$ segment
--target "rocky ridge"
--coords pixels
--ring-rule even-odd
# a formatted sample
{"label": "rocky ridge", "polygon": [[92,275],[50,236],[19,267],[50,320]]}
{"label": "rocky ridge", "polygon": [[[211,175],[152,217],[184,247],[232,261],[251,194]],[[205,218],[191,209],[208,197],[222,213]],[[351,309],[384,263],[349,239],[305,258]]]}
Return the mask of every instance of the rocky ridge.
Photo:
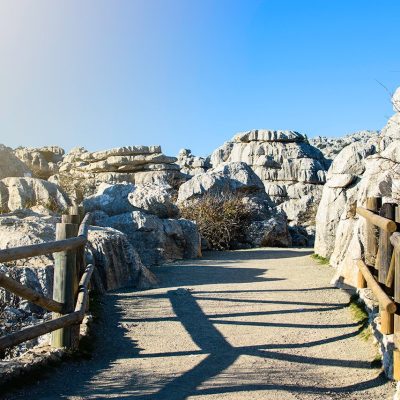
{"label": "rocky ridge", "polygon": [[63,159],[59,168],[59,173],[50,177],[51,181],[60,184],[74,198],[80,201],[86,196],[94,194],[102,182],[111,184],[125,182],[137,184],[154,183],[165,181],[175,186],[184,179],[179,167],[176,163],[177,158],[164,155],[160,146],[128,146],[101,151],[90,152],[82,148],[72,149]]}
{"label": "rocky ridge", "polygon": [[320,150],[328,160],[334,160],[337,155],[347,146],[353,143],[358,142],[361,147],[372,139],[377,137],[380,131],[364,130],[349,134],[345,136],[336,138],[331,138],[320,136],[310,139],[309,143]]}

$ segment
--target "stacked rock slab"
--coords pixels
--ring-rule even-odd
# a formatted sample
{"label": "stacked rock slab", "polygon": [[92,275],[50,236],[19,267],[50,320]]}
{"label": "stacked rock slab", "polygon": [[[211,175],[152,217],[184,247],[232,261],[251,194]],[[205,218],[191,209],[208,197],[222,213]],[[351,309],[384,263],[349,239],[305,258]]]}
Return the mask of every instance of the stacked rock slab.
{"label": "stacked rock slab", "polygon": [[182,178],[179,165],[174,163],[178,160],[174,157],[170,157],[162,154],[160,146],[127,146],[101,151],[93,152],[89,152],[83,148],[75,148],[65,156],[60,166],[59,172],[60,173],[50,178],[52,181],[57,182],[69,192],[70,194],[83,197],[94,194],[101,183],[107,183],[112,184],[126,182],[137,184],[154,183],[165,181],[174,186],[178,184]]}
{"label": "stacked rock slab", "polygon": [[190,176],[206,172],[210,167],[209,159],[201,157],[195,156],[192,154],[190,149],[180,149],[177,159],[177,162],[181,169],[181,172]]}
{"label": "stacked rock slab", "polygon": [[30,148],[20,147],[14,150],[14,154],[32,171],[34,177],[42,179],[48,179],[52,175],[57,174],[65,152],[63,149],[57,146],[47,146],[39,148]]}
{"label": "stacked rock slab", "polygon": [[232,140],[225,143],[213,152],[210,160],[213,167],[226,163],[240,161],[247,163],[262,180],[266,192],[273,202],[274,206],[286,213],[291,226],[304,226],[312,236],[315,220],[316,207],[320,199],[328,164],[321,151],[310,145],[302,134],[292,131],[252,130],[234,136]]}

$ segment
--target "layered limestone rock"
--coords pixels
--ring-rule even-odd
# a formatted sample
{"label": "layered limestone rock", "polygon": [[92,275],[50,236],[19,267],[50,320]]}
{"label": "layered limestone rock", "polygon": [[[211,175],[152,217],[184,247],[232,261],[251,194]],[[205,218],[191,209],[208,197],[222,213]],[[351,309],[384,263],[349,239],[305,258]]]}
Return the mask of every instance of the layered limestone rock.
{"label": "layered limestone rock", "polygon": [[181,167],[181,172],[190,176],[191,176],[205,172],[210,168],[210,164],[209,160],[202,157],[195,156],[192,154],[190,149],[180,149],[177,159],[177,164]]}
{"label": "layered limestone rock", "polygon": [[243,162],[228,162],[209,170],[205,173],[195,175],[188,181],[181,185],[179,189],[177,203],[183,206],[199,201],[204,195],[221,195],[233,193],[239,196],[244,205],[248,207],[251,211],[250,222],[241,243],[237,243],[237,247],[277,246],[275,245],[287,246],[291,244],[291,239],[288,232],[287,219],[285,214],[271,209],[272,203],[270,198],[265,192],[264,186],[261,180],[247,164]]}
{"label": "layered limestone rock", "polygon": [[48,179],[52,175],[57,174],[65,152],[63,149],[57,146],[47,146],[39,148],[30,148],[20,147],[14,150],[15,155],[32,171],[34,177],[42,179]]}
{"label": "layered limestone rock", "polygon": [[59,184],[80,202],[85,197],[95,193],[101,183],[115,184],[125,182],[137,184],[167,182],[173,186],[179,185],[183,178],[176,158],[167,156],[162,153],[160,146],[128,146],[95,152],[89,152],[83,148],[75,148],[64,157],[59,169],[59,174],[52,176],[50,180]]}
{"label": "layered limestone rock", "polygon": [[112,227],[126,234],[129,241],[138,253],[144,264],[149,266],[162,264],[179,259],[188,258],[197,258],[201,252],[201,245],[200,236],[196,226],[193,222],[183,219],[163,219],[159,218],[155,215],[149,214],[143,211],[138,210],[97,220],[98,225],[106,227]]}
{"label": "layered limestone rock", "polygon": [[[335,160],[328,174],[328,183],[330,178],[338,180],[335,175],[345,175],[339,178],[345,182],[352,176],[356,176],[351,184],[344,188],[332,188],[326,185],[323,198],[317,213],[322,217],[322,221],[317,227],[317,242],[316,253],[330,257],[330,263],[337,268],[336,280],[355,286],[357,279],[357,271],[356,260],[362,257],[365,246],[365,220],[358,217],[355,211],[356,205],[365,207],[366,197],[382,197],[383,203],[390,202],[399,203],[400,196],[400,111],[394,106],[396,112],[386,125],[377,139],[371,139],[366,146],[359,147],[355,144],[345,147]],[[399,89],[393,99],[394,105],[400,97]],[[334,242],[333,248],[328,242]],[[330,210],[325,210],[328,206]]]}
{"label": "layered limestone rock", "polygon": [[327,181],[324,187],[321,200],[318,209],[316,217],[316,231],[315,252],[320,255],[329,259],[334,251],[336,232],[341,219],[346,220],[354,213],[354,205],[357,199],[358,189],[361,178],[365,170],[365,159],[369,156],[376,153],[378,145],[378,137],[373,137],[366,143],[361,141],[357,141],[345,147],[337,156],[334,160],[327,174]]}
{"label": "layered limestone rock", "polygon": [[14,211],[14,210],[26,208],[30,208],[34,206],[41,205],[51,210],[60,212],[66,209],[70,205],[70,200],[64,191],[56,184],[37,178],[20,178],[11,177],[0,180],[0,207],[2,212]]}
{"label": "layered limestone rock", "polygon": [[0,179],[8,177],[18,177],[31,176],[32,172],[20,159],[16,157],[11,148],[5,146],[0,144]]}
{"label": "layered limestone rock", "polygon": [[168,217],[178,217],[178,209],[171,199],[172,188],[163,182],[159,184],[144,184],[136,185],[130,184],[102,185],[95,195],[88,197],[83,203],[87,211],[93,212],[94,222],[97,226],[111,227],[126,234],[129,242],[139,254],[141,259],[145,265],[156,265],[183,258],[196,258],[200,253],[200,239],[196,224],[182,219],[172,219]]}
{"label": "layered limestone rock", "polygon": [[365,130],[352,133],[343,137],[335,138],[331,138],[323,137],[319,136],[315,138],[309,140],[310,144],[317,148],[321,150],[321,151],[328,160],[332,160],[347,146],[353,143],[358,142],[360,147],[367,144],[370,140],[375,138],[379,135],[379,131]]}
{"label": "layered limestone rock", "polygon": [[248,164],[258,176],[264,185],[267,194],[278,211],[283,210],[288,218],[290,225],[307,227],[312,237],[315,220],[316,207],[320,199],[328,165],[322,153],[308,143],[304,136],[297,132],[288,131],[253,130],[243,133],[239,133],[212,153],[210,160],[214,168],[227,163],[240,161]]}

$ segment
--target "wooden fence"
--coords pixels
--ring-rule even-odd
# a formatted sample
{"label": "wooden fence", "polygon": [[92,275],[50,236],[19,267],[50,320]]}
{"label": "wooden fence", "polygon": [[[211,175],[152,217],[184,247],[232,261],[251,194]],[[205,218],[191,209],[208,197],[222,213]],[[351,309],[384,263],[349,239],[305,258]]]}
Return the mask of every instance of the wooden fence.
{"label": "wooden fence", "polygon": [[84,251],[87,240],[90,213],[83,217],[83,207],[70,207],[68,215],[63,215],[60,223],[56,224],[56,240],[52,242],[0,250],[0,262],[6,262],[53,253],[55,261],[54,272],[53,299],[49,298],[21,284],[3,273],[0,273],[0,286],[16,295],[54,313],[52,320],[0,337],[0,351],[53,331],[51,341],[52,347],[59,348],[63,347],[71,349],[76,349],[79,343],[79,328],[85,314],[88,302],[88,287],[94,267],[90,264],[86,265]]}
{"label": "wooden fence", "polygon": [[394,362],[394,379],[400,380],[400,257],[400,232],[396,232],[400,229],[400,206],[393,203],[382,204],[382,198],[367,198],[366,208],[358,207],[355,212],[366,219],[366,233],[364,253],[364,260],[358,260],[357,265],[359,269],[358,278],[358,288],[364,288],[369,287],[373,292],[379,303],[381,326],[381,332],[387,335],[394,334],[395,349],[393,354]]}

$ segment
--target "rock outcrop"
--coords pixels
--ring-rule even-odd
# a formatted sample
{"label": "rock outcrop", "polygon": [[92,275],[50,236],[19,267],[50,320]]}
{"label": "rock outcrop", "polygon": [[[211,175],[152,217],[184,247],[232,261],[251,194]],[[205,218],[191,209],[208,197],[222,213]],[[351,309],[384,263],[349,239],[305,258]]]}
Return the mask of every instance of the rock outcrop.
{"label": "rock outcrop", "polygon": [[177,207],[173,202],[171,196],[172,189],[164,181],[159,184],[143,184],[137,185],[129,184],[101,185],[97,193],[87,198],[83,203],[87,211],[93,212],[94,222],[98,226],[114,228],[126,234],[129,242],[139,254],[140,258],[146,266],[159,264],[183,258],[196,258],[200,251],[200,238],[196,227],[192,222],[181,219],[167,219],[170,217],[177,218],[179,211]]}
{"label": "rock outcrop", "polygon": [[172,187],[165,183],[160,182],[159,184],[154,184],[154,183],[138,185],[128,196],[128,202],[137,209],[141,209],[160,218],[177,218],[179,215],[179,210],[173,199],[175,192]]}
{"label": "rock outcrop", "polygon": [[13,211],[18,209],[29,208],[39,205],[42,205],[54,211],[61,211],[66,209],[70,204],[70,200],[66,194],[58,185],[41,179],[25,177],[26,178],[13,177],[9,177],[0,180],[0,207],[3,212]]}
{"label": "rock outcrop", "polygon": [[288,218],[290,225],[308,228],[311,243],[317,205],[320,199],[328,165],[322,153],[308,143],[304,136],[297,132],[288,131],[253,130],[238,134],[212,153],[210,160],[213,168],[232,162],[244,162],[248,164],[261,180],[269,197],[277,211],[284,211]]}
{"label": "rock outcrop", "polygon": [[205,173],[197,174],[180,186],[178,193],[178,205],[185,206],[191,203],[199,201],[204,195],[222,195],[231,193],[239,196],[244,206],[248,207],[251,211],[249,226],[244,230],[246,231],[241,243],[237,243],[237,247],[277,246],[277,245],[286,246],[291,244],[290,236],[288,232],[287,219],[285,214],[281,212],[272,211],[271,207],[273,204],[268,196],[265,192],[264,186],[261,180],[249,166],[244,162],[229,162],[209,170]]}
{"label": "rock outcrop", "polygon": [[308,140],[313,146],[321,150],[321,151],[328,160],[332,160],[347,146],[355,142],[359,142],[359,148],[367,144],[371,139],[375,138],[379,135],[379,131],[364,130],[349,134],[343,137],[335,138],[330,138],[318,136],[318,137]]}
{"label": "rock outcrop", "polygon": [[187,175],[191,176],[205,172],[210,168],[210,163],[208,158],[199,157],[192,154],[190,149],[180,149],[177,159],[177,164],[181,167],[181,172]]}
{"label": "rock outcrop", "polygon": [[97,224],[104,227],[111,227],[126,234],[128,240],[138,253],[142,261],[146,266],[159,265],[167,262],[185,258],[197,258],[201,249],[200,236],[194,223],[183,219],[163,219],[159,218],[155,215],[149,214],[139,210],[100,219]]}
{"label": "rock outcrop", "polygon": [[[335,159],[331,168],[328,173],[328,180],[318,212],[322,220],[317,227],[317,241],[316,252],[330,258],[330,264],[337,268],[336,279],[356,287],[357,271],[356,260],[362,257],[365,246],[365,222],[363,218],[359,218],[355,212],[356,205],[365,206],[366,197],[382,197],[383,202],[398,202],[400,198],[400,111],[395,107],[395,113],[376,139],[372,138],[364,145],[353,144],[345,147]],[[393,99],[394,104],[400,96],[400,90]],[[345,188],[336,187],[352,180]],[[333,184],[329,185],[330,179],[332,179]]]}
{"label": "rock outcrop", "polygon": [[15,156],[12,149],[3,145],[0,145],[0,179],[8,177],[18,177],[31,176],[32,172],[20,159]]}
{"label": "rock outcrop", "polygon": [[166,182],[175,187],[185,178],[180,172],[180,167],[176,164],[177,158],[167,156],[162,153],[160,146],[128,146],[95,152],[89,152],[83,148],[75,148],[65,156],[60,166],[58,175],[51,176],[50,180],[59,184],[74,198],[80,201],[84,198],[95,193],[101,183],[115,184],[124,182],[135,184]]}
{"label": "rock outcrop", "polygon": [[[86,249],[86,257],[88,261],[95,264],[95,269],[92,288],[100,293],[127,286],[133,286],[144,289],[156,284],[154,278],[143,265],[137,253],[123,233],[107,227],[90,227]],[[55,240],[55,227],[60,218],[40,205],[31,209],[18,210],[12,213],[0,215],[0,249],[42,243]],[[52,297],[53,287],[54,261],[52,255],[46,255],[0,264],[0,271],[10,276],[22,284],[48,297]],[[0,334],[4,333],[40,322],[39,319],[49,319],[51,314],[45,313],[43,309],[0,288]],[[15,355],[37,344],[39,340],[33,340],[22,345],[12,352]]]}
{"label": "rock outcrop", "polygon": [[32,171],[34,177],[42,179],[48,179],[52,175],[57,174],[65,152],[63,149],[57,146],[47,146],[39,148],[30,148],[20,147],[14,150],[15,155]]}

